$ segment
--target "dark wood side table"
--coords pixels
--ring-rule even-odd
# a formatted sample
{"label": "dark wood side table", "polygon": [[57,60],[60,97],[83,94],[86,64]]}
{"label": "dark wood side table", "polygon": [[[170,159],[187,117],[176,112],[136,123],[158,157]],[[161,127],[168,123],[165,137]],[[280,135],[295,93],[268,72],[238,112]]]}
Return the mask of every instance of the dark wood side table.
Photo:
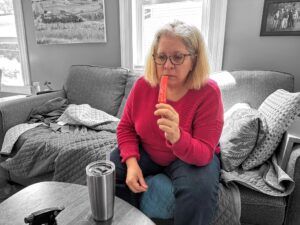
{"label": "dark wood side table", "polygon": [[[24,218],[34,212],[46,208],[64,206],[64,210],[60,212],[57,218],[58,225],[97,225],[108,224],[101,222],[97,222],[93,220],[91,212],[87,186],[58,182],[41,182],[29,186],[21,190],[0,204],[0,225],[24,225]],[[115,197],[114,216],[111,225],[156,225],[140,211],[118,197]]]}
{"label": "dark wood side table", "polygon": [[278,156],[278,163],[280,167],[284,170],[286,170],[287,164],[291,153],[296,144],[300,144],[300,118],[298,115],[295,119],[295,120],[293,123],[285,133],[281,142],[280,147],[279,145],[280,150]]}

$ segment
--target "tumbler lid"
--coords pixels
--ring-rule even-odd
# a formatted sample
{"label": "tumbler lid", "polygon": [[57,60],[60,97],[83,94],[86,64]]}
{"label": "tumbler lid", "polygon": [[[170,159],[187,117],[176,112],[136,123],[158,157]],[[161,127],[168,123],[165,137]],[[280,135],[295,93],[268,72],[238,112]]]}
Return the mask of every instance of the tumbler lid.
{"label": "tumbler lid", "polygon": [[113,162],[106,160],[100,160],[91,163],[86,167],[86,171],[87,175],[94,176],[103,176],[111,173],[115,170],[115,166]]}

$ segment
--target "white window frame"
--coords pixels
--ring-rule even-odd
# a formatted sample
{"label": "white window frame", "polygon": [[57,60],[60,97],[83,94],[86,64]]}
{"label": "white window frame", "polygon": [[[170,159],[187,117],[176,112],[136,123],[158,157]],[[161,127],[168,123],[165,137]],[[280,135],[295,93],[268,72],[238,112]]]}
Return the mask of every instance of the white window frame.
{"label": "white window frame", "polygon": [[25,29],[24,19],[22,5],[22,0],[13,0],[14,13],[15,17],[16,30],[17,34],[18,45],[20,53],[20,56],[21,70],[24,82],[24,86],[19,86],[5,85],[1,84],[1,91],[6,92],[18,93],[31,94],[31,90],[30,85],[31,83],[29,70],[28,57],[26,40]]}
{"label": "white window frame", "polygon": [[[201,27],[201,32],[206,42],[208,49],[210,61],[211,69],[212,72],[220,71],[222,68],[223,55],[223,51],[225,32],[226,19],[227,5],[227,0],[203,0],[203,17]],[[133,20],[132,9],[136,6],[135,2],[139,0],[119,0],[120,20],[120,33],[121,55],[121,66],[133,70],[143,71],[143,66],[134,65],[133,58],[133,54],[134,47],[133,43],[139,43],[138,40],[133,40],[133,32],[136,32],[135,27],[133,27]]]}

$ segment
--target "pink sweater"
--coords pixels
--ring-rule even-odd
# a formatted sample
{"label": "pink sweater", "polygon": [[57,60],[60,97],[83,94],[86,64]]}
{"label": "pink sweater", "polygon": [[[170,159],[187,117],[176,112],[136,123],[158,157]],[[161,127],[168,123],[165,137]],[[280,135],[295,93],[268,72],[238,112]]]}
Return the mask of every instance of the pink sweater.
{"label": "pink sweater", "polygon": [[117,129],[117,139],[123,163],[130,157],[135,157],[139,160],[139,143],[149,155],[153,161],[162,166],[166,166],[178,158],[190,164],[201,166],[207,165],[212,159],[215,152],[219,154],[220,150],[218,144],[223,125],[223,107],[220,90],[217,84],[210,79],[207,84],[199,90],[189,90],[186,95],[176,102],[168,100],[166,101],[178,112],[180,119],[181,138],[173,145],[166,140],[163,132],[158,128],[157,121],[159,117],[154,115],[155,107],[158,97],[159,87],[151,87],[142,76],[137,80],[130,93],[126,103],[122,117]]}

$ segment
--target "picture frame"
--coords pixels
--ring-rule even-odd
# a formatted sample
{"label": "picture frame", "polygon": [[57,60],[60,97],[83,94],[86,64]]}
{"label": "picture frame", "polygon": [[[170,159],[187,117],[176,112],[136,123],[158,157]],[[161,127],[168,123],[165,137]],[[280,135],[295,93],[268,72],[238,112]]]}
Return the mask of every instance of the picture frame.
{"label": "picture frame", "polygon": [[36,40],[38,45],[61,44],[86,43],[92,43],[107,42],[106,37],[105,6],[104,0],[42,0],[44,1],[36,0],[31,0]]}
{"label": "picture frame", "polygon": [[300,0],[264,0],[264,4],[261,27],[260,36],[300,36]]}

